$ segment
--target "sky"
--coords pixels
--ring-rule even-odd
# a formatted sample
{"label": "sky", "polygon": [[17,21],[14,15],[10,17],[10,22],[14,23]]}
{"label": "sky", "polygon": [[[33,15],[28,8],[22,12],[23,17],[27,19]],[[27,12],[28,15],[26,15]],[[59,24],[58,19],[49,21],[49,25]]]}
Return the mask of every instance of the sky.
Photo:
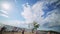
{"label": "sky", "polygon": [[[24,16],[21,14],[24,13],[24,11],[27,11],[28,10],[29,12],[30,8],[27,8],[27,9],[25,7],[28,7],[29,4],[31,6],[36,3],[36,2],[40,0],[0,0],[0,23],[7,24],[7,25],[18,26],[18,27],[22,27],[22,25],[26,25],[27,28],[27,23],[29,23],[30,22],[30,17],[28,17],[28,15],[27,16],[26,15]],[[25,18],[25,16],[27,17]],[[28,12],[25,12],[28,13]],[[25,5],[23,6],[23,5]],[[29,20],[27,21],[27,20]],[[25,6],[25,7],[24,6]],[[25,9],[26,9],[26,10]],[[22,25],[21,25],[22,24]],[[21,25],[21,26],[20,25]]]}
{"label": "sky", "polygon": [[[8,25],[20,27],[24,28],[28,28],[28,24],[33,23],[31,22],[35,21],[41,25],[41,26],[45,26],[45,24],[45,23],[50,25],[49,26],[56,26],[57,24],[60,25],[60,0],[0,0],[0,23],[2,23]],[[48,26],[49,25],[46,25],[47,28]]]}

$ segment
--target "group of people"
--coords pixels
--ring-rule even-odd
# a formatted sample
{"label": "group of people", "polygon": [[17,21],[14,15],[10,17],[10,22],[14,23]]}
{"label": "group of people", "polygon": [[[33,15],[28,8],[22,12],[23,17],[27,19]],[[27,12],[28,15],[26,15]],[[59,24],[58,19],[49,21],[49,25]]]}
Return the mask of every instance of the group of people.
{"label": "group of people", "polygon": [[[45,34],[60,34],[59,32],[49,31]],[[2,27],[0,31],[0,34],[2,34],[2,32],[7,28],[3,27]],[[24,34],[25,30],[26,29],[22,29],[22,34]],[[36,31],[36,34],[40,34],[41,32],[40,31]]]}

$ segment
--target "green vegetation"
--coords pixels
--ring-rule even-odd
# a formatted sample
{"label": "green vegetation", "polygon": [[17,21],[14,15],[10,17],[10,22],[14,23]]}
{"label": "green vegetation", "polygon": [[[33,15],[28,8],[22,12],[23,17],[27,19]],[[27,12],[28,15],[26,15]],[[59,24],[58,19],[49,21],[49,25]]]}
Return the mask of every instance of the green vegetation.
{"label": "green vegetation", "polygon": [[32,32],[32,34],[35,29],[36,31],[38,27],[39,29],[39,24],[38,23],[34,21],[33,24],[34,29],[33,27]]}

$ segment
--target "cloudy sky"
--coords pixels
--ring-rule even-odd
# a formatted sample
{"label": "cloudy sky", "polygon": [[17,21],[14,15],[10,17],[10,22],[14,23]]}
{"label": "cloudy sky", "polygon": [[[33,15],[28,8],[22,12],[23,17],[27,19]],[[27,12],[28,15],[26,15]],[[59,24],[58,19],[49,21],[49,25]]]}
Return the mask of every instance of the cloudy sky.
{"label": "cloudy sky", "polygon": [[[28,28],[28,24],[33,22],[34,21],[35,21],[41,25],[46,26],[42,24],[47,23],[49,23],[49,26],[54,26],[58,24],[59,26],[60,24],[60,0],[0,0],[0,23],[7,24],[5,25],[10,25],[20,27],[24,27]],[[52,25],[52,23],[53,23],[53,24]]]}

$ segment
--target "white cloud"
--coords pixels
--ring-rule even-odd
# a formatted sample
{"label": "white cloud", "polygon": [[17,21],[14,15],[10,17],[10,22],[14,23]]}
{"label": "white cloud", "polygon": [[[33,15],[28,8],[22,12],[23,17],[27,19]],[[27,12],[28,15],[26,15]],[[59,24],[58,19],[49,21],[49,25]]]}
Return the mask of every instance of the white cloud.
{"label": "white cloud", "polygon": [[6,25],[16,26],[20,24],[20,21],[16,20],[9,20],[11,21],[7,21],[1,22]]}
{"label": "white cloud", "polygon": [[23,21],[15,20],[11,20],[7,21],[1,22],[3,24],[13,26],[23,28],[28,28],[27,24]]}
{"label": "white cloud", "polygon": [[41,17],[44,13],[42,10],[42,8],[43,2],[38,2],[31,7],[30,5],[26,4],[23,5],[24,12],[23,10],[22,15],[26,20],[26,22],[31,23],[32,21],[36,21],[39,22],[43,20],[43,17]]}
{"label": "white cloud", "polygon": [[0,10],[2,12],[5,14],[8,14],[8,12],[3,10]]}
{"label": "white cloud", "polygon": [[24,11],[21,13],[22,15],[26,20],[26,21],[30,21],[29,22],[33,20],[32,16],[33,18],[32,11],[30,5],[26,4],[26,6],[24,3],[23,7]]}
{"label": "white cloud", "polygon": [[[35,21],[40,22],[45,18],[41,17],[44,13],[42,9],[43,7],[44,2],[38,2],[32,6],[32,9],[34,13],[34,15],[36,15],[34,16],[35,18],[34,19],[35,19]],[[35,16],[36,16],[36,17]]]}
{"label": "white cloud", "polygon": [[[60,23],[59,19],[60,20],[60,18],[59,18],[60,16],[59,16],[60,14],[58,15],[58,14],[55,14],[57,12],[57,9],[53,10],[47,13],[48,16],[45,19],[42,17],[41,16],[44,15],[44,11],[42,10],[42,8],[45,8],[43,7],[45,5],[45,2],[38,2],[34,4],[33,6],[30,6],[30,5],[26,4],[23,5],[23,9],[25,10],[22,12],[22,15],[26,19],[26,22],[31,23],[31,21],[34,21],[34,20],[37,21],[38,23],[43,24],[47,22],[49,23],[51,23],[50,25],[52,24],[53,25],[55,23],[58,22],[58,25]],[[52,3],[52,0],[50,2]],[[47,4],[48,2],[46,2]],[[51,14],[49,15],[49,14]],[[55,1],[54,2],[55,2]],[[46,7],[47,8],[47,7]],[[58,13],[59,13],[59,12]],[[52,24],[53,23],[53,24]],[[56,25],[56,24],[55,25]]]}
{"label": "white cloud", "polygon": [[2,16],[8,18],[8,16],[4,14],[0,14],[0,16]]}
{"label": "white cloud", "polygon": [[60,16],[59,9],[55,9],[54,11],[53,9],[53,14],[51,11],[51,15],[48,16],[45,20],[45,21],[49,22],[50,27],[51,26],[55,26],[60,25]]}
{"label": "white cloud", "polygon": [[8,12],[3,10],[0,10],[1,14],[0,12],[0,16],[2,16],[8,18]]}

